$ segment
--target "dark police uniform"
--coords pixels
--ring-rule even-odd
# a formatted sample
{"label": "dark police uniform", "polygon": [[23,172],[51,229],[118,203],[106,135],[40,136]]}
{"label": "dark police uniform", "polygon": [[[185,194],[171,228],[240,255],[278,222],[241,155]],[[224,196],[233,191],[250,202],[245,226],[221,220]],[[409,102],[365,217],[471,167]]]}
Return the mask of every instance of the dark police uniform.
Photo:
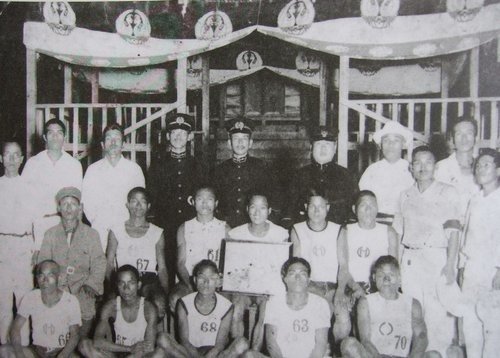
{"label": "dark police uniform", "polygon": [[[152,163],[147,174],[147,188],[151,196],[151,212],[154,217],[153,222],[164,229],[166,242],[166,251],[167,267],[169,271],[169,278],[173,280],[175,276],[174,274],[176,255],[176,235],[178,227],[184,222],[196,216],[195,208],[188,203],[188,197],[194,194],[193,191],[203,182],[205,171],[203,165],[185,152],[180,154],[168,152]],[[180,128],[190,132],[194,125],[193,117],[183,114],[175,114],[167,124],[167,131]]]}
{"label": "dark police uniform", "polygon": [[[272,193],[273,186],[272,181],[272,176],[265,162],[261,160],[247,155],[243,158],[232,158],[223,162],[216,167],[213,174],[213,184],[216,188],[219,201],[218,209],[220,218],[226,221],[230,227],[234,228],[249,221],[246,209],[248,196],[254,193],[259,193],[266,196],[270,205],[273,202]],[[235,133],[246,133],[251,135],[253,128],[252,120],[243,117],[239,117],[227,122],[226,126],[229,136]]]}
{"label": "dark police uniform", "polygon": [[[299,169],[293,178],[288,191],[288,202],[285,217],[295,223],[307,220],[307,214],[304,205],[307,201],[307,194],[309,189],[314,188],[324,191],[331,206],[326,219],[342,225],[348,219],[352,217],[352,206],[359,190],[357,182],[352,174],[345,168],[336,164],[332,161],[328,163],[321,165],[311,159],[312,163]],[[312,133],[311,140],[312,143],[318,140],[327,140],[336,141],[336,134],[331,130],[324,127],[319,127]]]}

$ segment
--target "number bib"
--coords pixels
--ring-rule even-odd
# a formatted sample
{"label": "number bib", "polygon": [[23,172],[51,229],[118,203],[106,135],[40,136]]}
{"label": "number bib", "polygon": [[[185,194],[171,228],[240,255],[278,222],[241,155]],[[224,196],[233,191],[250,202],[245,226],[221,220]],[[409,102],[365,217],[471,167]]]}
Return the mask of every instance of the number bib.
{"label": "number bib", "polygon": [[386,300],[379,295],[379,293],[375,293],[367,296],[367,300],[369,308],[370,314],[371,340],[379,352],[382,354],[394,356],[408,356],[411,344],[412,330],[411,324],[412,298],[404,295],[399,295],[398,299],[394,300]]}

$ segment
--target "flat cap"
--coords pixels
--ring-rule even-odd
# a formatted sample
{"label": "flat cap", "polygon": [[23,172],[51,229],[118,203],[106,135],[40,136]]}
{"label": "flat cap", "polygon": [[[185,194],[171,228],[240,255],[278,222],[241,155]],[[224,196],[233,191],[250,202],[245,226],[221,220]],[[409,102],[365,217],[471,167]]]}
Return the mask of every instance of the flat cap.
{"label": "flat cap", "polygon": [[337,142],[338,132],[336,129],[326,126],[316,126],[318,127],[313,127],[310,132],[310,141],[312,142],[324,140],[326,141],[330,141]]}
{"label": "flat cap", "polygon": [[194,128],[194,117],[190,115],[182,113],[177,113],[175,114],[170,116],[167,120],[166,127],[167,131],[170,131],[176,129],[181,129],[185,130],[189,132],[193,130]]}
{"label": "flat cap", "polygon": [[380,145],[383,137],[388,134],[394,134],[399,135],[406,141],[406,146],[413,141],[413,135],[411,131],[397,122],[391,120],[386,123],[383,128],[374,133],[373,139],[376,144]]}
{"label": "flat cap", "polygon": [[59,203],[63,198],[68,197],[72,197],[76,198],[80,203],[81,199],[81,192],[78,188],[74,187],[64,187],[58,191],[55,198],[56,198],[56,202]]}
{"label": "flat cap", "polygon": [[254,128],[254,124],[252,120],[248,118],[241,116],[239,116],[227,121],[225,124],[225,127],[229,135],[236,133],[243,133],[250,134],[252,133]]}

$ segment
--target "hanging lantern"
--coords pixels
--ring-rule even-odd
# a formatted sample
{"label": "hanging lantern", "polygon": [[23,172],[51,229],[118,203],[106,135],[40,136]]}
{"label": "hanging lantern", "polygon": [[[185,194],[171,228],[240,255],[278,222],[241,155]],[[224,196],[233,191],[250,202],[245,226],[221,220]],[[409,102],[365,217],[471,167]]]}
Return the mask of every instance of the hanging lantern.
{"label": "hanging lantern", "polygon": [[378,73],[382,66],[374,62],[360,62],[352,66],[355,68],[363,75],[369,77],[373,76],[377,73]]}
{"label": "hanging lantern", "polygon": [[249,70],[253,68],[262,67],[263,63],[261,56],[255,51],[249,50],[247,50],[242,52],[237,56],[236,61],[236,65],[237,69],[241,71],[245,70]]}
{"label": "hanging lantern", "polygon": [[76,16],[73,10],[70,5],[67,1],[46,1],[43,7],[43,12],[44,20],[47,24],[56,34],[63,35],[67,35],[75,28],[76,24]]}
{"label": "hanging lantern", "polygon": [[150,22],[145,14],[139,10],[135,9],[129,9],[120,14],[115,23],[117,33],[128,42],[135,45],[141,44],[146,42],[150,38],[151,30]]}
{"label": "hanging lantern", "polygon": [[213,40],[218,39],[225,36],[233,31],[231,20],[227,14],[221,11],[210,11],[201,17],[197,22],[195,26],[195,35],[197,39],[206,40]]}
{"label": "hanging lantern", "polygon": [[435,58],[430,58],[419,62],[418,65],[427,72],[434,72],[438,70],[441,64],[441,62],[439,59]]}
{"label": "hanging lantern", "polygon": [[193,77],[199,77],[202,71],[202,60],[200,56],[192,56],[187,59],[187,72],[188,76]]}
{"label": "hanging lantern", "polygon": [[369,24],[374,28],[380,29],[387,28],[396,17],[397,17],[399,9],[400,4],[400,0],[362,0],[360,6],[361,14],[365,21]]}
{"label": "hanging lantern", "polygon": [[454,19],[459,22],[464,22],[471,21],[480,11],[484,4],[484,0],[446,0],[447,11],[450,15]]}
{"label": "hanging lantern", "polygon": [[321,62],[317,55],[309,52],[300,51],[297,56],[295,61],[297,70],[299,73],[307,77],[312,77],[318,73],[319,73],[321,66]]}
{"label": "hanging lantern", "polygon": [[283,7],[278,16],[278,27],[283,31],[295,35],[300,35],[309,29],[313,22],[315,14],[315,10],[311,0],[293,0]]}

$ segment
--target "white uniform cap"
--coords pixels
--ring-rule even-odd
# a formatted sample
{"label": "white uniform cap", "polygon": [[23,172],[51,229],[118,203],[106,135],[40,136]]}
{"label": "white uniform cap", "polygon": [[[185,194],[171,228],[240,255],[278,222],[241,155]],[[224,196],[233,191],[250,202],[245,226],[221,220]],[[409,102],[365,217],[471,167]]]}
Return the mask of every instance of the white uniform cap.
{"label": "white uniform cap", "polygon": [[405,127],[400,124],[396,122],[391,120],[386,123],[382,129],[374,133],[373,139],[376,144],[380,145],[383,136],[389,134],[395,134],[399,135],[403,137],[405,141],[404,145],[407,146],[413,140],[413,136],[412,132]]}

